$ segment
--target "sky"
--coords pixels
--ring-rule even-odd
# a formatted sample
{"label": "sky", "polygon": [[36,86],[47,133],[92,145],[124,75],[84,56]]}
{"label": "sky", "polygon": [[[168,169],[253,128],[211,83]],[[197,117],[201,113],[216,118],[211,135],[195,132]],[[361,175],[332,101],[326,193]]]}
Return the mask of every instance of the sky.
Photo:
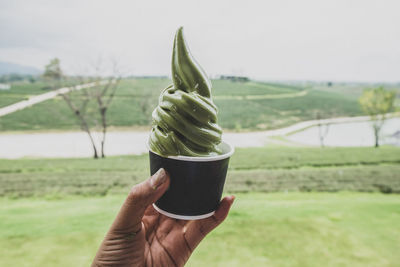
{"label": "sky", "polygon": [[133,75],[170,75],[170,64],[174,34],[179,26],[184,26],[186,39],[194,57],[211,77],[218,75],[241,75],[264,80],[303,80],[377,82],[400,82],[400,0],[282,0],[270,1],[236,0],[167,1],[103,0],[89,1],[61,0],[41,1],[1,0],[0,5],[0,61],[4,61],[37,67],[43,69],[52,57],[59,57],[66,73],[75,74],[90,70],[101,62],[104,69],[108,69],[110,60],[117,62],[121,72]]}

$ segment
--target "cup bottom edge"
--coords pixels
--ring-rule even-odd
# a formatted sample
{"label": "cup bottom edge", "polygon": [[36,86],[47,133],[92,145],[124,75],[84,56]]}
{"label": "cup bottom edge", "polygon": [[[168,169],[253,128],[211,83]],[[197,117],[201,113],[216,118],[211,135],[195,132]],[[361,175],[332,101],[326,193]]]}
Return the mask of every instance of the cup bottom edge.
{"label": "cup bottom edge", "polygon": [[189,215],[180,215],[168,212],[163,210],[158,207],[157,207],[155,203],[153,203],[153,207],[160,213],[168,217],[176,219],[187,220],[197,220],[207,218],[213,215],[214,215],[215,211],[210,212],[210,213],[199,215],[187,216]]}

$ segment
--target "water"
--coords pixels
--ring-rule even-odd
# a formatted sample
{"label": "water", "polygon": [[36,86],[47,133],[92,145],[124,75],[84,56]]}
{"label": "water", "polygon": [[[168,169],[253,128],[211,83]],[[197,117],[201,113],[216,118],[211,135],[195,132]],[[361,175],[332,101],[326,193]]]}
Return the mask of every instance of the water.
{"label": "water", "polygon": [[[374,135],[372,126],[372,122],[368,121],[363,122],[354,122],[331,124],[329,127],[327,135],[324,141],[325,146],[339,146],[343,147],[366,146],[373,146],[375,143]],[[380,132],[380,144],[387,144],[400,146],[400,118],[387,119]],[[319,146],[320,144],[318,126],[314,126],[289,136],[288,135],[287,139],[294,142],[307,145]],[[323,133],[326,126],[322,126],[322,131]]]}
{"label": "water", "polygon": [[[44,157],[48,158],[59,157],[90,157],[93,153],[87,134],[83,132],[74,132],[56,133],[31,133],[9,134],[0,134],[0,158]],[[374,139],[371,122],[363,122],[351,122],[331,124],[325,142],[326,146],[374,146]],[[123,131],[119,132],[108,132],[105,150],[107,156],[116,155],[126,155],[139,154],[147,152],[146,144],[148,137],[149,131]],[[285,142],[274,139],[268,137],[284,135],[295,130],[302,129],[310,125],[315,122],[303,122],[286,128],[268,131],[256,132],[234,133],[223,133],[223,139],[236,147],[261,147],[266,145],[277,144],[285,145]],[[318,127],[314,126],[295,134],[288,136],[287,139],[300,144],[319,146],[319,142]],[[400,146],[400,137],[389,137],[400,130],[400,118],[388,120],[382,129],[383,143]],[[93,133],[93,134],[98,145],[102,133]]]}
{"label": "water", "polygon": [[[43,157],[48,158],[71,157],[91,157],[93,153],[92,147],[86,132],[77,132],[53,133],[0,134],[0,158],[4,158],[13,159],[27,157]],[[148,150],[146,145],[149,135],[149,131],[123,131],[119,132],[111,132],[107,133],[105,149],[106,156],[117,155],[129,155],[146,153]],[[224,140],[237,147],[259,147],[267,144],[265,133],[259,132],[249,133],[224,133]],[[93,132],[94,139],[99,148],[100,143],[101,133]]]}

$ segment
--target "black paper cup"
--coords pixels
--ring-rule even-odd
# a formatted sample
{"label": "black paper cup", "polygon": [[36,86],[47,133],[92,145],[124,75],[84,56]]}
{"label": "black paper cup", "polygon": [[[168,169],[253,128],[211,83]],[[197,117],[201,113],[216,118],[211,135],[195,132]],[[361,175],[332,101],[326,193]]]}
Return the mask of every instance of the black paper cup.
{"label": "black paper cup", "polygon": [[204,157],[174,156],[164,157],[154,152],[149,149],[150,165],[150,171],[151,175],[157,172],[160,168],[164,168],[170,175],[170,187],[160,199],[153,205],[156,210],[162,214],[172,218],[186,220],[194,220],[206,218],[213,215],[220,202],[225,182],[230,157],[234,152],[234,147],[225,142],[221,142],[220,147],[224,153],[216,156]]}

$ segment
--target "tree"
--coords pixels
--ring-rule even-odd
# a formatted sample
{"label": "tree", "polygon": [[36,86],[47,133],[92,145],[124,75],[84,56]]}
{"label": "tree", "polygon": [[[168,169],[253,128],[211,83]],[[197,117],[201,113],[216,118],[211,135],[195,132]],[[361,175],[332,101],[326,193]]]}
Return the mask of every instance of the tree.
{"label": "tree", "polygon": [[[101,157],[104,158],[105,154],[104,150],[108,125],[107,120],[107,112],[117,90],[120,78],[110,77],[106,79],[99,77],[94,78],[92,77],[81,84],[90,85],[78,91],[79,87],[74,87],[73,91],[69,93],[65,93],[61,95],[75,115],[80,125],[81,129],[87,133],[92,145],[95,159],[99,158],[99,151]],[[100,142],[100,150],[97,146],[92,133],[92,128],[100,128],[102,135]],[[91,102],[97,102],[95,104]]]}
{"label": "tree", "polygon": [[71,93],[67,93],[61,94],[62,97],[66,102],[68,106],[76,117],[77,121],[80,125],[81,130],[85,131],[88,135],[93,149],[94,154],[94,158],[97,159],[98,157],[98,150],[95,141],[91,132],[91,128],[87,118],[87,107],[90,100],[90,96],[86,89],[83,89],[82,96],[80,99],[81,103],[76,103],[71,96]]}
{"label": "tree", "polygon": [[[70,87],[70,89],[60,95],[65,101],[75,116],[81,129],[88,134],[93,150],[93,156],[95,159],[99,158],[99,153],[102,158],[106,157],[104,150],[108,125],[107,120],[107,112],[117,90],[120,79],[117,75],[115,62],[113,68],[114,72],[114,76],[104,77],[100,75],[91,76],[71,77],[70,78],[78,81],[80,85]],[[61,73],[63,73],[60,67],[60,61],[57,59],[53,59],[46,67],[45,73],[43,75],[46,79],[54,84],[55,81],[59,86],[61,84],[61,80],[66,82],[67,78]],[[99,149],[92,132],[93,129],[97,129],[101,131],[100,149]]]}
{"label": "tree", "polygon": [[316,118],[318,122],[317,127],[318,125],[318,132],[320,144],[321,147],[323,147],[325,146],[324,142],[326,137],[327,137],[329,130],[330,125],[329,123],[323,124],[321,121],[321,113],[318,111],[317,110],[316,117]]}
{"label": "tree", "polygon": [[42,76],[48,83],[50,83],[52,89],[54,89],[61,86],[61,82],[63,78],[63,73],[61,69],[60,62],[59,58],[54,58],[49,61],[51,62],[45,66],[45,70]]}
{"label": "tree", "polygon": [[110,77],[104,82],[99,81],[101,80],[96,81],[96,85],[94,88],[94,95],[93,95],[96,100],[99,114],[101,119],[102,136],[101,143],[101,157],[104,158],[105,156],[104,150],[107,130],[108,125],[107,122],[107,112],[110,105],[115,95],[121,77],[114,78],[116,77]]}
{"label": "tree", "polygon": [[396,96],[395,92],[390,91],[386,90],[382,87],[370,89],[365,90],[359,99],[359,102],[364,113],[371,117],[372,125],[374,133],[375,139],[375,147],[379,147],[379,134],[382,127],[386,119],[387,113],[393,110],[395,97]]}

